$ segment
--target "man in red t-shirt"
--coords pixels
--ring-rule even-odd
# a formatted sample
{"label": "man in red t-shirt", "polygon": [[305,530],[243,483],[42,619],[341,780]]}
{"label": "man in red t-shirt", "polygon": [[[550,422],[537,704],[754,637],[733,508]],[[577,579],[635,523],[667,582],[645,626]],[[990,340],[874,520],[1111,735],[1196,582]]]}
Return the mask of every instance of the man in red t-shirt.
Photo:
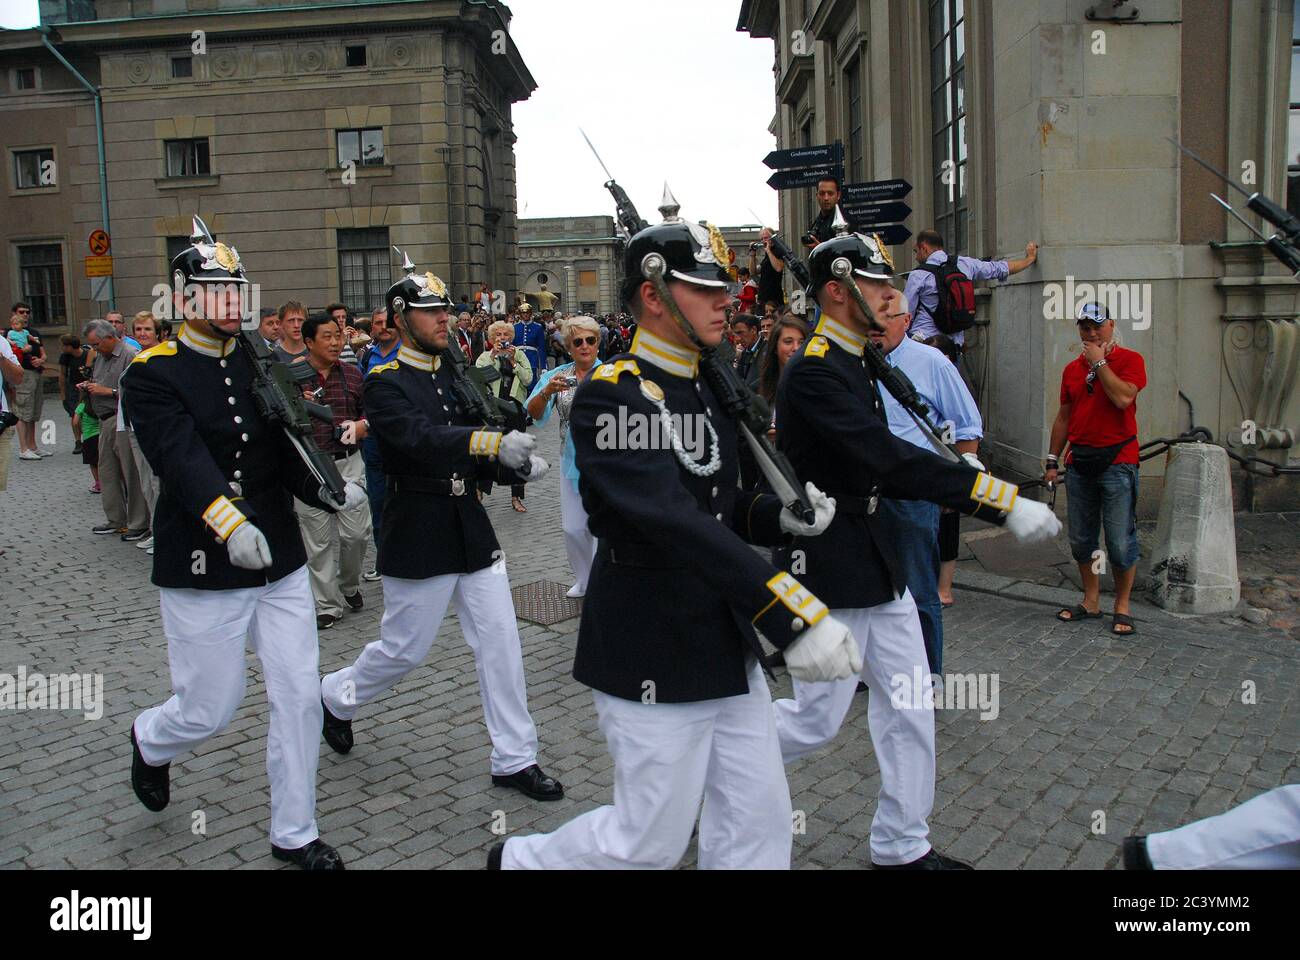
{"label": "man in red t-shirt", "polygon": [[[1066,484],[1071,552],[1078,566],[1084,589],[1083,603],[1060,611],[1057,618],[1065,622],[1100,618],[1100,572],[1108,562],[1113,574],[1116,592],[1112,633],[1126,637],[1134,632],[1129,603],[1137,564],[1136,510],[1139,465],[1135,398],[1147,383],[1143,356],[1120,346],[1113,340],[1115,325],[1103,305],[1094,302],[1083,305],[1077,321],[1083,352],[1063,370],[1059,411],[1053,424],[1044,477],[1048,485],[1057,482],[1059,457],[1068,440],[1070,447]],[[1105,534],[1106,554],[1098,552],[1099,529]]]}

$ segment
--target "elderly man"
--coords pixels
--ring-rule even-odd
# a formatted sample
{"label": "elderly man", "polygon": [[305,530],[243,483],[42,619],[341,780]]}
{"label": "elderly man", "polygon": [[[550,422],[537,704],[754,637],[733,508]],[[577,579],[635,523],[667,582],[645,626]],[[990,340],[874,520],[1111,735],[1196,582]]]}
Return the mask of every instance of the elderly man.
{"label": "elderly man", "polygon": [[1043,480],[1052,485],[1057,481],[1060,457],[1068,440],[1070,447],[1066,479],[1071,553],[1077,564],[1083,586],[1083,603],[1061,610],[1057,618],[1067,623],[1100,618],[1100,582],[1096,564],[1099,530],[1103,530],[1116,593],[1111,633],[1127,637],[1135,631],[1129,605],[1139,553],[1135,521],[1139,473],[1139,445],[1137,441],[1136,398],[1147,382],[1143,355],[1119,346],[1114,339],[1115,323],[1101,303],[1084,304],[1077,323],[1082,346],[1081,354],[1063,369],[1059,412],[1053,424]]}
{"label": "elderly man", "polygon": [[[905,309],[884,315],[885,332],[875,331],[869,335],[890,364],[906,375],[930,410],[934,421],[948,426],[956,448],[979,470],[984,468],[975,458],[982,433],[982,417],[958,370],[941,351],[906,336],[912,319]],[[915,600],[931,675],[942,676],[943,629],[942,608],[938,591],[940,506],[929,501],[882,498],[878,506],[882,523],[891,534],[904,578]],[[891,434],[923,449],[933,451],[933,446],[909,414],[882,384],[881,394]]]}
{"label": "elderly man", "polygon": [[92,411],[100,421],[99,478],[102,490],[101,500],[107,523],[92,528],[93,533],[99,535],[119,534],[124,541],[133,542],[144,538],[148,532],[148,510],[126,434],[116,429],[119,412],[119,387],[121,376],[139,352],[118,338],[114,325],[105,320],[94,320],[87,325],[83,339],[95,352],[92,368],[92,379],[79,385],[85,388]]}

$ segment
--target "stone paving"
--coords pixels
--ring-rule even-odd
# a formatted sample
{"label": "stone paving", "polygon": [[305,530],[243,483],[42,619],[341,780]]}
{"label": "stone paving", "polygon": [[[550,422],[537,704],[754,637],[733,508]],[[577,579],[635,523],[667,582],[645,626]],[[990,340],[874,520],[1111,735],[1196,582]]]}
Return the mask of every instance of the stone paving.
{"label": "stone paving", "polygon": [[[938,786],[931,826],[935,847],[985,868],[1113,868],[1123,835],[1164,829],[1220,811],[1282,783],[1300,781],[1300,679],[1295,638],[1239,619],[1177,619],[1145,606],[1138,611],[1140,632],[1130,640],[1110,636],[1102,624],[1060,625],[1051,616],[1063,592],[1042,586],[983,581],[964,564],[956,605],[947,614],[947,670],[998,678],[997,718],[981,720],[979,709],[938,710]],[[0,867],[273,869],[267,836],[269,798],[265,768],[266,697],[259,666],[252,656],[246,700],[229,729],[172,766],[172,805],[158,816],[142,809],[129,790],[127,729],[136,713],[170,695],[166,653],[144,552],[88,531],[103,517],[61,418],[57,456],[38,463],[14,461],[0,505],[0,564],[9,615],[0,636],[0,672],[97,673],[104,679],[104,715],[91,721],[79,711],[6,710],[0,753]],[[596,725],[591,694],[569,676],[578,620],[543,627],[521,622],[530,704],[541,735],[543,766],[565,782],[565,800],[543,805],[489,784],[486,740],[472,658],[454,617],[447,618],[427,662],[359,717],[353,754],[339,758],[322,745],[317,809],[323,837],[340,848],[350,868],[480,868],[501,827],[513,834],[549,830],[611,798],[612,767]],[[806,826],[794,839],[797,868],[859,868],[869,864],[868,831],[879,782],[860,695],[833,745],[788,769],[793,801]],[[526,516],[512,513],[507,490],[489,501],[514,585],[545,579],[568,583],[559,517],[556,471],[530,492]],[[366,608],[320,636],[322,669],[343,667],[376,634],[383,603],[379,584],[364,584]],[[554,425],[539,433],[545,456],[559,458]],[[781,671],[773,694],[789,695],[789,680]]]}

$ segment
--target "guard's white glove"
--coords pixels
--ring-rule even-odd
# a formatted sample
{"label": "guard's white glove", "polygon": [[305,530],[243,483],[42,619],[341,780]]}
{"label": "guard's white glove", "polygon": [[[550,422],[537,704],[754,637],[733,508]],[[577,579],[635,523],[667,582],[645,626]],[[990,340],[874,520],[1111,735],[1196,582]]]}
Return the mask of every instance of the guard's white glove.
{"label": "guard's white glove", "polygon": [[984,464],[972,453],[962,453],[962,458],[970,466],[981,472],[988,472]]}
{"label": "guard's white glove", "polygon": [[498,458],[501,464],[510,469],[517,470],[530,461],[536,445],[536,439],[532,436],[519,431],[511,431],[502,438],[498,451]]}
{"label": "guard's white glove", "polygon": [[250,570],[258,570],[269,568],[272,563],[270,547],[263,533],[248,520],[239,525],[226,542],[230,562],[237,567]]}
{"label": "guard's white glove", "polygon": [[850,629],[832,616],[827,615],[784,650],[786,667],[791,677],[807,682],[822,682],[846,679],[860,674],[863,668],[862,655]]}
{"label": "guard's white glove", "polygon": [[1054,513],[1047,505],[1018,495],[1006,519],[1006,526],[1021,543],[1036,543],[1054,538],[1060,531],[1062,525]]}
{"label": "guard's white glove", "polygon": [[320,493],[320,498],[330,510],[337,513],[351,510],[368,504],[368,497],[365,489],[355,482],[348,481],[345,485],[344,491],[345,495],[345,501],[343,505],[339,506],[326,487],[322,486]]}
{"label": "guard's white glove", "polygon": [[529,457],[529,470],[525,475],[527,482],[532,483],[539,481],[547,474],[550,468],[548,463],[540,456],[534,454]]}
{"label": "guard's white glove", "polygon": [[819,535],[828,528],[835,515],[836,501],[823,493],[809,481],[805,487],[809,500],[815,511],[815,519],[812,525],[805,524],[802,519],[791,513],[788,508],[782,510],[779,516],[780,527],[785,532],[795,536],[808,537]]}

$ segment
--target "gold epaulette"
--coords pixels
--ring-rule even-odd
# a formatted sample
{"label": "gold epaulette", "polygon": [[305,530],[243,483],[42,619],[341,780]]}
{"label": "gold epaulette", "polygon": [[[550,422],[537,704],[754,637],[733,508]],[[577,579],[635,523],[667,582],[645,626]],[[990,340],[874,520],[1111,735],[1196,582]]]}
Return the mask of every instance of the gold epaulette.
{"label": "gold epaulette", "polygon": [[594,381],[606,381],[616,384],[623,373],[628,372],[636,376],[640,376],[639,366],[635,360],[625,359],[611,363],[607,363],[600,366],[590,378]]}
{"label": "gold epaulette", "polygon": [[811,338],[804,352],[804,356],[822,358],[826,356],[829,348],[829,342],[826,337],[818,335]]}
{"label": "gold epaulette", "polygon": [[177,341],[173,340],[167,340],[139,353],[131,362],[134,363],[144,363],[156,356],[174,356],[177,352]]}
{"label": "gold epaulette", "polygon": [[394,360],[387,363],[371,368],[367,375],[371,375],[390,370],[395,370],[399,368],[399,364],[397,360]]}

